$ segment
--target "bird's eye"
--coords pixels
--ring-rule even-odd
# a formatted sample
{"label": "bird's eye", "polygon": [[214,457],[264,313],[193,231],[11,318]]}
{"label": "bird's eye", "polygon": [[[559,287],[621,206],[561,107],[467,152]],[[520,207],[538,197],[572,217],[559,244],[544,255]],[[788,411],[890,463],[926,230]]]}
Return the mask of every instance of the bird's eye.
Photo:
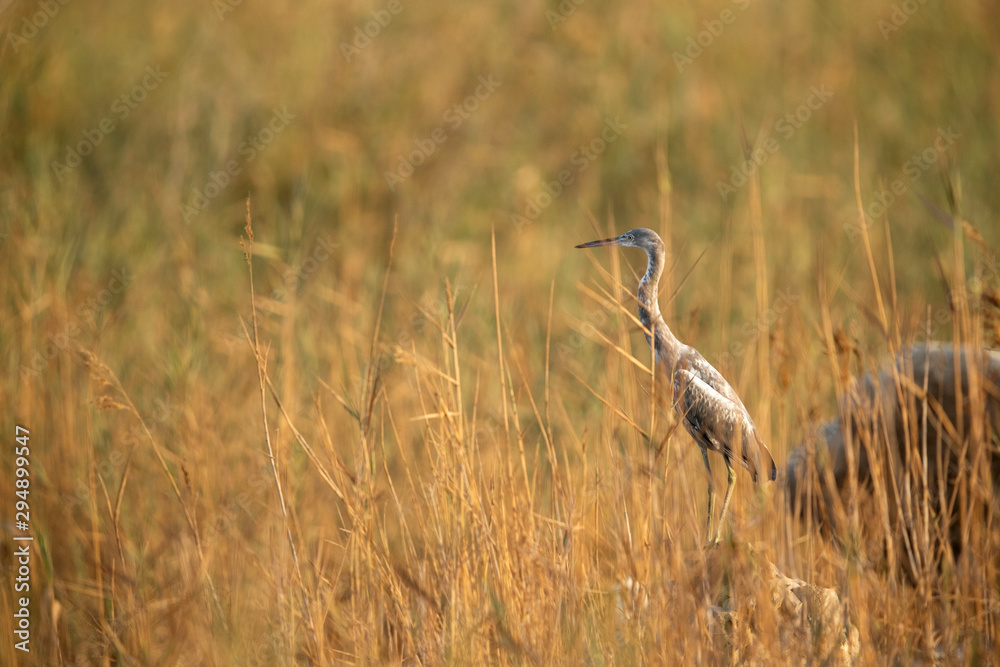
{"label": "bird's eye", "polygon": [[627,236],[627,240],[631,242],[635,241],[634,240],[634,236],[630,234]]}

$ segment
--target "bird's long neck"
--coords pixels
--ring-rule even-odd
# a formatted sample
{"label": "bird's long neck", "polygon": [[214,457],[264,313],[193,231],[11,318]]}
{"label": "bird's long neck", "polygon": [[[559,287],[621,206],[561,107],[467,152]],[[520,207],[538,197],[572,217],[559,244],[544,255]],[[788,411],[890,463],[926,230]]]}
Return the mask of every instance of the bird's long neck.
{"label": "bird's long neck", "polygon": [[665,253],[663,243],[659,242],[653,247],[647,250],[648,262],[646,272],[640,281],[638,289],[639,319],[644,328],[654,333],[655,343],[650,342],[650,335],[646,333],[647,341],[654,345],[656,360],[672,372],[676,364],[680,343],[663,320],[658,305],[658,283],[664,269]]}

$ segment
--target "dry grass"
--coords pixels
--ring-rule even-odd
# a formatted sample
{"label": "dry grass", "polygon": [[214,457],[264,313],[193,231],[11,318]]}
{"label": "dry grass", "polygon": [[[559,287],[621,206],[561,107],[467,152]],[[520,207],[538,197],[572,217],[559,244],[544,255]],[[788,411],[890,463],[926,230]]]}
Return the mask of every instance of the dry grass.
{"label": "dry grass", "polygon": [[[779,483],[755,488],[741,471],[720,549],[704,553],[706,478],[697,448],[675,423],[634,316],[633,290],[644,260],[630,253],[574,253],[573,244],[636,226],[654,226],[668,239],[673,267],[660,302],[679,338],[697,345],[737,386],[780,467],[814,420],[831,415],[849,374],[868,369],[929,329],[933,339],[996,344],[1000,201],[996,194],[996,11],[990,7],[925,5],[885,40],[877,25],[893,13],[891,1],[855,8],[731,4],[736,19],[682,72],[672,56],[728,5],[582,4],[553,31],[545,15],[554,4],[409,4],[350,62],[340,50],[383,4],[239,5],[220,19],[212,5],[183,2],[106,13],[69,2],[26,42],[0,45],[0,272],[3,278],[3,397],[9,420],[32,430],[32,659],[39,664],[332,664],[347,663],[708,664],[821,659],[813,633],[781,623],[762,584],[770,567],[838,592],[860,634],[862,663],[996,663],[1000,562],[990,461],[997,443],[983,421],[961,435],[971,462],[956,503],[968,535],[953,561],[930,538],[907,555],[887,553],[891,489],[860,485],[843,496],[844,535],[833,541],[790,511]],[[627,126],[530,223],[514,220],[617,117]],[[716,184],[771,135],[779,150],[721,206]],[[12,463],[2,466],[4,607],[12,610]],[[448,137],[404,182],[390,189],[384,175],[439,126]],[[824,84],[835,94],[786,139],[774,124]],[[67,175],[51,167],[106,116],[116,125]],[[121,120],[112,105],[158,64],[167,75]],[[444,114],[492,74],[502,84],[454,127]],[[951,126],[960,135],[911,180],[904,166]],[[187,222],[184,208],[232,160],[241,169]],[[274,120],[276,109],[295,116],[249,159],[239,145]],[[858,217],[898,178],[911,190],[873,217]],[[15,31],[38,7],[18,1],[0,13],[0,26]],[[5,628],[0,663],[24,662]],[[930,510],[913,525],[935,529]]]}

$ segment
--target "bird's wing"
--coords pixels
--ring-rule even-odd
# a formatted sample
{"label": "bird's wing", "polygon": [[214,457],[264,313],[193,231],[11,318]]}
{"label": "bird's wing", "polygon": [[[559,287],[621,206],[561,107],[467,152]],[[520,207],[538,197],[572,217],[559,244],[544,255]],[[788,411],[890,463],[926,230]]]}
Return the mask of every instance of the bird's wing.
{"label": "bird's wing", "polygon": [[687,369],[724,398],[737,405],[743,413],[749,414],[739,396],[722,374],[695,349],[688,346],[686,352],[680,357],[678,367]]}
{"label": "bird's wing", "polygon": [[674,376],[675,407],[688,431],[701,446],[720,452],[729,459],[741,462],[750,473],[755,482],[762,472],[770,479],[775,479],[776,467],[753,422],[740,401],[734,401],[717,390],[702,378],[700,374],[684,368],[678,368]]}

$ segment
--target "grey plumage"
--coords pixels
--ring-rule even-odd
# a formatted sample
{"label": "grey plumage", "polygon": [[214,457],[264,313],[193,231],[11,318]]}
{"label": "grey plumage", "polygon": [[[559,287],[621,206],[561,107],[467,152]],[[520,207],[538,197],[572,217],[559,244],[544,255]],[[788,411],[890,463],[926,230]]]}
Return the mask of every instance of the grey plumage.
{"label": "grey plumage", "polygon": [[[658,282],[664,267],[664,246],[659,236],[652,230],[641,228],[632,230],[620,236],[581,244],[577,248],[608,246],[636,247],[645,251],[648,258],[647,269],[638,286],[639,316],[648,343],[654,345],[656,362],[673,389],[674,407],[686,429],[701,449],[705,465],[709,472],[709,511],[708,522],[709,544],[717,544],[735,482],[735,472],[730,461],[734,459],[742,463],[756,483],[762,474],[768,480],[776,479],[776,466],[753,421],[736,392],[720,373],[694,348],[679,342],[662,318],[658,305]],[[719,528],[713,539],[711,530],[713,518],[715,495],[712,487],[710,466],[707,454],[710,450],[720,453],[725,461],[728,473],[728,485],[719,522]]]}
{"label": "grey plumage", "polygon": [[[719,453],[727,459],[740,461],[750,474],[756,484],[762,471],[770,481],[776,478],[776,467],[753,422],[737,397],[728,398],[702,379],[704,373],[696,374],[684,368],[679,368],[674,375],[675,408],[684,420],[685,427],[700,446]],[[713,367],[707,366],[712,372],[719,374]]]}

